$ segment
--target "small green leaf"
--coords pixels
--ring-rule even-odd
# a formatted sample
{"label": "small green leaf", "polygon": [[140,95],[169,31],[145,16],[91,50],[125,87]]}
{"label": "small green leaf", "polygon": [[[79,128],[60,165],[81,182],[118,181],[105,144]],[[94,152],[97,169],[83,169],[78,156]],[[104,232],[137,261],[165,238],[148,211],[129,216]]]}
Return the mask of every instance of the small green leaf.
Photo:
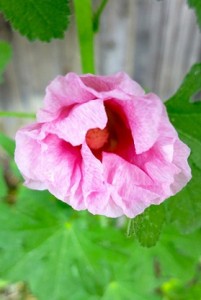
{"label": "small green leaf", "polygon": [[148,208],[143,213],[139,215],[135,218],[132,221],[130,229],[130,235],[134,234],[137,238],[141,245],[145,247],[151,247],[155,245],[159,238],[161,231],[161,229],[165,219],[164,216],[164,208],[162,205],[158,206],[153,205]]}
{"label": "small green leaf", "polygon": [[193,66],[185,78],[181,86],[176,93],[166,103],[167,108],[169,115],[171,121],[177,130],[181,139],[191,148],[190,164],[192,169],[192,173],[193,177],[190,183],[178,194],[168,200],[166,208],[169,220],[175,222],[180,230],[185,233],[193,231],[201,226],[201,221],[199,216],[201,215],[201,195],[200,197],[201,189],[200,190],[201,171],[201,102],[192,102],[193,96],[201,90],[201,64],[199,63]]}
{"label": "small green leaf", "polygon": [[0,41],[0,83],[1,83],[3,79],[2,76],[3,73],[6,67],[6,66],[11,58],[12,54],[12,50],[10,45],[6,42],[4,41]]}
{"label": "small green leaf", "polygon": [[0,133],[0,145],[7,153],[8,154],[13,158],[14,157],[15,145],[15,141],[5,135],[1,132]]}
{"label": "small green leaf", "polygon": [[104,9],[108,2],[108,0],[102,0],[96,12],[94,13],[93,18],[93,30],[95,33],[98,32],[99,28],[100,18]]}
{"label": "small green leaf", "polygon": [[194,9],[197,17],[197,21],[200,28],[201,30],[201,1],[199,0],[188,0],[188,3],[189,7]]}
{"label": "small green leaf", "polygon": [[6,19],[10,21],[13,27],[18,30],[23,35],[24,35],[31,40],[38,39],[45,41],[49,41],[53,38],[63,38],[64,34],[68,24],[68,18],[70,13],[68,0],[43,0],[45,1],[39,0],[0,0],[0,9],[3,13],[5,15]]}

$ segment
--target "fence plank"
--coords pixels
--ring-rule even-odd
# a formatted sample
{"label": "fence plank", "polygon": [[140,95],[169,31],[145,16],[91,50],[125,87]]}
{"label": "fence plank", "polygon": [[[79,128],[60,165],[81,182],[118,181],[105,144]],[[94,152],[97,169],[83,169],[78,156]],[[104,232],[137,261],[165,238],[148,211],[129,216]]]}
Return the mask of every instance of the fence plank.
{"label": "fence plank", "polygon": [[[201,59],[201,35],[197,26],[194,12],[188,8],[185,0],[113,0],[109,0],[101,19],[100,30],[96,38],[96,56],[97,74],[110,74],[122,70],[127,72],[147,89],[159,94],[164,100],[175,92],[185,74],[193,63]],[[81,73],[79,51],[75,33],[74,16],[72,15],[72,22],[64,40],[55,40],[48,44],[37,42],[30,42],[16,32],[12,32],[7,23],[0,18],[0,38],[10,41],[14,50],[14,56],[6,71],[4,83],[0,87],[0,109],[24,111],[34,111],[42,104],[45,88],[49,82],[58,74],[64,74],[70,71]],[[0,128],[12,136],[21,122],[17,120],[0,120]],[[99,0],[93,3],[98,4]]]}

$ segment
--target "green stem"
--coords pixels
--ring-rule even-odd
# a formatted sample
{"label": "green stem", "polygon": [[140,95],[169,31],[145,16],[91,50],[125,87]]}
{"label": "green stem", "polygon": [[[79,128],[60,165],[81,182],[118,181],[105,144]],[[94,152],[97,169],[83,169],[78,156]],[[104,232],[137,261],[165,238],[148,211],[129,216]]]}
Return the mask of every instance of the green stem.
{"label": "green stem", "polygon": [[4,111],[0,111],[0,117],[8,117],[23,118],[34,118],[34,120],[36,116],[34,115],[36,114],[30,113],[18,112]]}
{"label": "green stem", "polygon": [[133,234],[133,219],[128,219],[127,233],[127,237],[131,237]]}
{"label": "green stem", "polygon": [[77,28],[79,42],[80,48],[81,61],[82,65],[82,69],[83,73],[95,73],[94,52],[94,43],[93,22],[93,18],[92,5],[91,0],[73,0],[74,4],[75,16]]}
{"label": "green stem", "polygon": [[96,12],[94,13],[93,22],[93,28],[94,32],[98,32],[99,29],[100,17],[105,7],[108,2],[108,0],[102,0],[102,1]]}

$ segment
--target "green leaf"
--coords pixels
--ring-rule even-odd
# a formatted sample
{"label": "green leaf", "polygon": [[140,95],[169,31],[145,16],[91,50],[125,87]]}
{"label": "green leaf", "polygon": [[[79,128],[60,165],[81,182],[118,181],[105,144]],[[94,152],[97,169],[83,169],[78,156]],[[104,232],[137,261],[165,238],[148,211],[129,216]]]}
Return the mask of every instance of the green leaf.
{"label": "green leaf", "polygon": [[[113,262],[117,259],[121,262],[122,258],[126,258],[126,254],[120,250],[112,251],[112,246],[121,239],[121,235],[117,230],[113,230],[112,235],[109,229],[107,234],[112,236],[113,242],[107,242],[101,239],[106,230],[97,225],[98,232],[83,220],[82,216],[83,214],[79,213],[80,218],[78,219],[72,215],[72,211],[69,207],[54,199],[51,195],[46,192],[34,192],[23,188],[20,193],[17,202],[13,207],[9,207],[3,204],[0,207],[0,251],[1,255],[0,272],[0,277],[13,281],[24,280],[29,283],[30,287],[34,294],[42,300],[50,299],[55,300],[69,299],[73,295],[74,299],[90,299],[90,295],[100,296],[103,292],[103,286],[109,280],[112,273],[106,265],[106,261]],[[91,231],[96,233],[91,237]],[[99,276],[102,271],[102,277]]]}
{"label": "green leaf", "polygon": [[145,247],[151,247],[155,245],[159,238],[164,220],[165,220],[164,216],[164,208],[162,205],[158,206],[153,205],[148,208],[143,213],[139,215],[131,221],[131,224],[130,229],[128,235],[130,235],[134,234],[137,238],[141,245]]}
{"label": "green leaf", "polygon": [[[135,241],[126,238],[121,230],[113,226],[107,227],[100,226],[99,217],[90,215],[85,212],[75,212],[67,205],[57,200],[47,192],[39,192],[28,190],[22,187],[17,196],[17,202],[11,206],[0,202],[0,277],[11,282],[25,281],[34,295],[41,300],[64,300],[68,299],[79,300],[85,299],[94,300],[121,299],[119,300],[132,299],[140,300],[147,299],[160,299],[156,293],[156,289],[163,281],[174,276],[188,281],[192,277],[200,252],[200,232],[191,236],[191,242],[189,246],[189,238],[174,236],[175,232],[172,228],[162,236],[157,246],[150,249],[140,247]],[[161,275],[156,273],[154,265],[157,258]]]}
{"label": "green leaf", "polygon": [[93,30],[95,33],[98,32],[99,28],[100,18],[104,9],[108,2],[108,0],[102,0],[96,12],[94,13],[93,18]]}
{"label": "green leaf", "polygon": [[7,195],[8,187],[7,189],[7,184],[6,184],[3,172],[3,169],[0,165],[0,199],[6,196]]}
{"label": "green leaf", "polygon": [[45,41],[49,41],[53,38],[63,38],[65,31],[68,25],[68,18],[70,13],[69,8],[69,4],[67,0],[43,0],[45,1],[39,0],[0,0],[0,9],[3,13],[8,21],[9,20],[14,28],[31,40],[38,39]]}
{"label": "green leaf", "polygon": [[201,102],[192,102],[193,97],[201,90],[201,64],[199,63],[193,66],[185,78],[181,86],[173,97],[172,96],[166,104],[169,115],[171,121],[177,130],[181,139],[191,148],[190,164],[192,169],[192,173],[193,177],[190,183],[178,194],[168,200],[167,205],[167,213],[169,220],[175,222],[181,231],[187,233],[193,231],[201,226],[201,220],[199,216],[201,215],[201,195],[200,197],[201,164]]}
{"label": "green leaf", "polygon": [[15,145],[15,141],[5,135],[1,132],[0,133],[0,145],[7,153],[8,154],[13,158],[14,157]]}
{"label": "green leaf", "polygon": [[93,22],[92,5],[91,0],[74,0],[74,5],[76,22],[78,34],[79,43],[80,47],[81,60],[82,64],[82,69],[83,73],[95,73],[94,58],[94,43]]}
{"label": "green leaf", "polygon": [[200,28],[201,30],[201,1],[197,0],[188,0],[188,4],[190,8],[194,9],[197,17],[197,21]]}
{"label": "green leaf", "polygon": [[0,41],[0,82],[1,84],[2,80],[3,80],[2,75],[8,63],[11,58],[12,54],[12,49],[10,45],[8,43],[4,41]]}

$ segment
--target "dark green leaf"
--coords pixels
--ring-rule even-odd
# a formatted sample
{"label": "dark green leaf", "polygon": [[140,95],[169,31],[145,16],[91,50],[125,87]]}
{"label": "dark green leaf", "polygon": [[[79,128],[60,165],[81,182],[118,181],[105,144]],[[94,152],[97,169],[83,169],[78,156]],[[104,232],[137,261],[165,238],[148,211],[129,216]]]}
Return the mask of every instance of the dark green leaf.
{"label": "dark green leaf", "polygon": [[159,238],[164,220],[164,209],[162,205],[158,206],[153,206],[153,205],[148,208],[142,214],[137,216],[135,219],[131,220],[130,234],[128,233],[130,235],[134,234],[137,238],[141,245],[147,247],[151,247],[155,245]]}
{"label": "dark green leaf", "polygon": [[68,18],[70,13],[69,9],[69,5],[67,0],[43,0],[45,1],[39,0],[0,0],[0,9],[3,13],[5,15],[6,19],[10,21],[13,27],[18,30],[23,35],[24,35],[31,40],[38,39],[45,41],[49,41],[53,38],[63,38],[64,34],[68,24]]}
{"label": "dark green leaf", "polygon": [[170,119],[177,130],[181,139],[188,144],[191,149],[191,157],[190,162],[193,177],[190,183],[179,193],[167,202],[167,211],[169,219],[177,224],[181,231],[186,232],[190,232],[200,227],[201,225],[201,220],[199,216],[201,215],[201,185],[200,187],[201,174],[201,102],[192,102],[193,96],[201,90],[201,65],[200,63],[193,66],[185,78],[181,86],[174,96],[169,99],[166,104]]}
{"label": "dark green leaf", "polygon": [[1,132],[0,133],[0,145],[7,153],[8,154],[12,157],[14,157],[15,145],[15,144],[14,140],[13,140],[5,135]]}
{"label": "dark green leaf", "polygon": [[2,75],[4,71],[6,66],[11,58],[12,54],[12,50],[10,45],[6,42],[4,41],[0,41],[0,82],[2,82]]}
{"label": "dark green leaf", "polygon": [[194,9],[197,17],[197,21],[199,26],[200,26],[200,30],[201,28],[201,1],[199,0],[188,0],[189,7]]}

